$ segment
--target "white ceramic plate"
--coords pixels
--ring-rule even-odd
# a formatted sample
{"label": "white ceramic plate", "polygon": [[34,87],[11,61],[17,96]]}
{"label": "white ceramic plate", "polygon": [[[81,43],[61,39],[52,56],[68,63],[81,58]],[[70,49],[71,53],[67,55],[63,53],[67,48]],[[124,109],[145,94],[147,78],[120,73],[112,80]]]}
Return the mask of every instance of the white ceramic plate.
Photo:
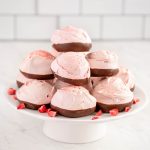
{"label": "white ceramic plate", "polygon": [[[43,120],[48,121],[48,120],[51,121],[75,122],[87,122],[91,123],[100,122],[104,122],[114,120],[125,117],[132,115],[141,110],[146,106],[147,102],[148,102],[147,97],[144,91],[140,86],[136,86],[134,93],[135,96],[140,99],[140,102],[139,102],[131,107],[133,108],[128,112],[122,112],[120,113],[116,116],[111,116],[108,114],[103,114],[100,118],[95,120],[91,120],[91,119],[94,115],[94,114],[89,116],[77,118],[69,118],[61,116],[53,117],[48,117],[47,113],[39,113],[39,112],[35,110],[25,109],[21,110],[17,110],[17,108],[18,102],[12,99],[14,98],[10,97],[12,96],[6,95],[6,99],[9,105],[20,113],[23,113],[30,116]],[[16,87],[15,84],[14,86],[10,86],[12,87]]]}

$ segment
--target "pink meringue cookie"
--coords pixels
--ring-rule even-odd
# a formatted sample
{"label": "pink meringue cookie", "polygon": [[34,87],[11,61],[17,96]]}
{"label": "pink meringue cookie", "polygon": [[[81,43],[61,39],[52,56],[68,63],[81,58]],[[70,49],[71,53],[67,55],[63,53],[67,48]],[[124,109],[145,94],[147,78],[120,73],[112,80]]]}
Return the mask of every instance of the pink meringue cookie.
{"label": "pink meringue cookie", "polygon": [[49,52],[42,50],[37,50],[33,52],[32,52],[26,57],[24,61],[21,65],[20,67],[20,71],[28,74],[41,75],[47,75],[52,74],[52,72],[50,68],[51,63],[54,59],[54,58]]}
{"label": "pink meringue cookie", "polygon": [[84,54],[76,52],[65,52],[67,53],[63,53],[60,55],[52,62],[51,67],[52,71],[56,74],[62,77],[72,79],[85,79],[90,77],[90,68],[89,64],[85,58]]}
{"label": "pink meringue cookie", "polygon": [[82,29],[71,26],[66,26],[68,27],[65,27],[61,29],[56,30],[52,35],[51,40],[52,44],[56,44],[71,43],[91,43],[91,40],[87,33]]}
{"label": "pink meringue cookie", "polygon": [[119,73],[115,76],[118,77],[124,82],[124,84],[128,87],[130,88],[128,89],[134,89],[135,84],[135,80],[134,76],[127,68],[121,67],[119,69]]}
{"label": "pink meringue cookie", "polygon": [[97,84],[92,93],[92,94],[97,100],[97,102],[110,105],[123,104],[127,103],[132,102],[133,98],[133,94],[127,86],[125,86],[125,85],[121,79],[116,77],[110,77],[106,79],[100,81],[98,85]]}
{"label": "pink meringue cookie", "polygon": [[68,86],[70,87],[65,87],[57,90],[57,91],[54,95],[51,101],[51,105],[58,107],[62,109],[71,110],[82,110],[92,108],[96,106],[96,99],[91,95],[90,94],[86,89],[80,86]]}
{"label": "pink meringue cookie", "polygon": [[106,50],[102,50],[98,51],[92,52],[87,55],[87,59],[89,63],[91,68],[93,69],[97,68],[95,69],[114,69],[119,68],[118,59],[118,57],[114,52]]}
{"label": "pink meringue cookie", "polygon": [[22,87],[17,90],[16,95],[17,99],[19,99],[21,101],[26,102],[37,105],[49,104],[53,95],[55,91],[51,84],[47,83],[46,81],[32,80],[33,81],[28,82],[22,86]]}
{"label": "pink meringue cookie", "polygon": [[34,80],[29,78],[28,78],[25,76],[20,72],[19,73],[17,76],[16,80],[19,82],[23,83],[23,84],[27,82]]}
{"label": "pink meringue cookie", "polygon": [[[72,84],[67,83],[60,80],[56,79],[55,84],[56,85],[54,85],[56,89],[60,89],[66,87],[72,86]],[[89,91],[93,90],[92,89],[92,84],[90,80],[89,83],[88,83],[82,86],[85,88]]]}

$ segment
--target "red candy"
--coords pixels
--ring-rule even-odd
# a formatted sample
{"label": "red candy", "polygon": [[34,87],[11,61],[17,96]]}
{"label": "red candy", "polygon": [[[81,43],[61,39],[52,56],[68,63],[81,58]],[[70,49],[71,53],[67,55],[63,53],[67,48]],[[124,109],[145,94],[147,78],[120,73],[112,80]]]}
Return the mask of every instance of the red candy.
{"label": "red candy", "polygon": [[92,120],[95,120],[99,118],[99,116],[96,116],[92,117]]}
{"label": "red candy", "polygon": [[51,111],[51,108],[49,108],[48,107],[47,112]]}
{"label": "red candy", "polygon": [[98,119],[102,114],[102,111],[100,110],[95,114],[96,115],[92,117],[92,120]]}
{"label": "red candy", "polygon": [[17,109],[24,109],[25,108],[25,104],[24,103],[20,103],[17,107]]}
{"label": "red candy", "polygon": [[56,111],[51,111],[51,110],[47,112],[49,117],[54,117],[58,114],[57,113]]}
{"label": "red candy", "polygon": [[138,98],[134,98],[133,100],[133,104],[135,104],[139,102],[140,100]]}
{"label": "red candy", "polygon": [[47,109],[45,105],[43,105],[37,110],[41,113],[43,113],[47,112]]}
{"label": "red candy", "polygon": [[127,112],[132,108],[129,107],[125,107],[125,112]]}
{"label": "red candy", "polygon": [[110,110],[109,112],[111,116],[115,116],[118,115],[119,112],[118,109],[115,108],[115,109]]}
{"label": "red candy", "polygon": [[102,111],[100,110],[94,115],[97,116],[101,116],[102,115]]}
{"label": "red candy", "polygon": [[12,88],[9,88],[7,92],[9,96],[10,95],[15,95],[16,94],[16,90]]}

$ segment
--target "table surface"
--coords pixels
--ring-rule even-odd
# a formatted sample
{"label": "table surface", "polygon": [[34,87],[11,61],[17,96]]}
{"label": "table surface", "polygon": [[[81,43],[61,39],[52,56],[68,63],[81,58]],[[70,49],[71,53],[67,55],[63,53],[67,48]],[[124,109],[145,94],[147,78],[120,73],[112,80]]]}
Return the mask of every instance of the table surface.
{"label": "table surface", "polygon": [[[21,114],[9,107],[4,97],[5,91],[4,87],[15,82],[15,80],[18,70],[19,65],[22,60],[27,53],[33,50],[39,49],[43,49],[50,50],[50,42],[0,42],[0,69],[1,67],[0,76],[0,97],[1,101],[0,108],[0,150],[25,150],[29,149],[44,150],[86,150],[90,149],[99,150],[108,150],[113,149],[118,150],[122,149],[123,150],[142,150],[140,149],[149,150],[150,148],[150,118],[149,116],[150,112],[149,105],[142,111],[131,117],[109,123],[108,124],[108,132],[104,138],[95,142],[84,144],[72,144],[60,143],[52,140],[46,137],[42,132],[42,126],[43,122],[28,116]],[[140,83],[150,97],[149,88],[150,90],[150,67],[149,69],[150,61],[150,42],[141,42],[137,41],[131,42],[120,41],[120,42],[115,41],[113,42],[97,42],[93,43],[93,50],[109,49],[117,52],[119,56],[120,63],[129,68],[135,75],[137,84]]]}

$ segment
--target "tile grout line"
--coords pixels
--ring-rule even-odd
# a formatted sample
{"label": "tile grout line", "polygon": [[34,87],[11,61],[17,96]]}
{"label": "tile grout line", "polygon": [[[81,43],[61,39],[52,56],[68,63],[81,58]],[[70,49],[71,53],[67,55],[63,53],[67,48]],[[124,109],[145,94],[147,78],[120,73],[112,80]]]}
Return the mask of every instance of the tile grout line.
{"label": "tile grout line", "polygon": [[121,5],[122,10],[121,15],[124,16],[125,14],[125,0],[122,0],[122,7]]}
{"label": "tile grout line", "polygon": [[102,16],[100,16],[100,35],[99,39],[101,40],[103,37],[103,23],[104,17]]}
{"label": "tile grout line", "polygon": [[141,26],[142,30],[141,32],[142,36],[142,39],[145,40],[146,38],[145,37],[145,33],[146,29],[145,31],[146,21],[146,17],[147,16],[143,15],[142,20],[142,28]]}
{"label": "tile grout line", "polygon": [[[95,17],[93,16],[97,17],[95,16],[111,17],[125,16],[130,17],[137,17],[143,15],[148,16],[146,17],[150,17],[150,14],[145,14],[147,15],[143,14],[126,14],[122,15],[118,14],[80,14],[82,15],[74,14],[63,14],[58,16],[63,17],[65,16],[66,17],[79,17],[77,16],[81,17],[79,16],[86,17]],[[7,16],[5,17],[9,16],[7,17],[14,15],[21,17],[27,17],[25,16],[33,17],[37,15],[35,14],[11,14],[7,13],[9,14],[4,13],[6,14],[1,13],[0,16]],[[57,14],[38,14],[39,17],[44,17],[45,16],[46,17],[50,17],[57,16],[59,15]]]}
{"label": "tile grout line", "polygon": [[38,0],[34,0],[34,4],[35,4],[34,8],[35,12],[35,15],[38,15]]}
{"label": "tile grout line", "polygon": [[81,16],[82,15],[83,5],[83,0],[79,0],[79,15]]}
{"label": "tile grout line", "polygon": [[14,40],[17,40],[17,15],[14,15],[13,18],[13,23],[14,27],[13,28]]}
{"label": "tile grout line", "polygon": [[56,16],[56,29],[60,28],[60,16]]}

